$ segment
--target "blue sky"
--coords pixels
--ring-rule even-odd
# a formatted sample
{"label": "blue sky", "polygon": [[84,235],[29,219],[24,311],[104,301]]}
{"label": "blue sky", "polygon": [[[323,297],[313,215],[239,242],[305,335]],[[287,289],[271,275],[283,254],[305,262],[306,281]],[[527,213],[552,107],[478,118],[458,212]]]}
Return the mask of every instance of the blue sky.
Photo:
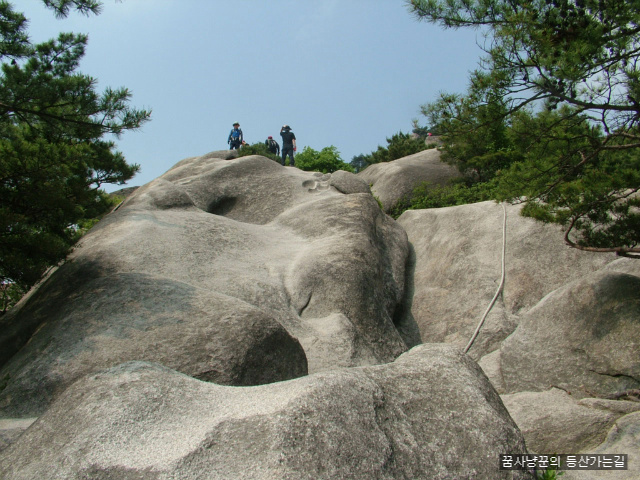
{"label": "blue sky", "polygon": [[[403,0],[116,0],[105,0],[101,15],[86,17],[76,13],[59,20],[37,0],[20,0],[11,2],[30,19],[29,33],[33,42],[48,40],[62,31],[89,34],[89,44],[80,71],[98,79],[98,89],[123,86],[132,90],[132,106],[152,109],[152,119],[139,131],[125,133],[116,143],[129,162],[141,164],[141,171],[128,185],[142,185],[158,177],[181,159],[227,148],[226,139],[233,122],[238,120],[248,143],[262,142],[270,135],[279,140],[280,125],[290,124],[297,137],[299,152],[306,145],[318,150],[329,145],[336,146],[347,163],[357,154],[372,152],[396,131],[411,132],[413,118],[420,119],[419,105],[434,100],[439,92],[465,92],[469,72],[478,66],[480,33],[472,30],[445,30],[424,22],[418,22],[410,15]],[[106,186],[108,192],[122,187]]]}

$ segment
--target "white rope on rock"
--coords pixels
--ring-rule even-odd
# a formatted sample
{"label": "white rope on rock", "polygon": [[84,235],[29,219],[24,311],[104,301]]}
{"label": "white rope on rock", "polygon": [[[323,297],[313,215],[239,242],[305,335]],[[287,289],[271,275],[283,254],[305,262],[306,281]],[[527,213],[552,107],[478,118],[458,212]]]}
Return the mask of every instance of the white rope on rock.
{"label": "white rope on rock", "polygon": [[505,279],[505,269],[506,247],[506,237],[507,215],[505,204],[503,201],[502,205],[503,209],[503,230],[502,253],[501,267],[502,269],[500,283],[496,292],[480,321],[472,337],[463,352],[467,353],[473,344],[483,325],[487,316],[493,307],[504,287]]}

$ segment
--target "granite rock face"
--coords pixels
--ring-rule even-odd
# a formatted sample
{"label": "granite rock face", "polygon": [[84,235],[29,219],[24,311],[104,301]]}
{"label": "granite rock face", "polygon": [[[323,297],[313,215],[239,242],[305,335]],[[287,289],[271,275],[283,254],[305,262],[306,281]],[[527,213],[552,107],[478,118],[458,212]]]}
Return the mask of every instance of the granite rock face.
{"label": "granite rock face", "polygon": [[614,470],[604,471],[600,470],[580,471],[571,470],[565,473],[566,480],[599,480],[604,478],[612,480],[631,480],[640,478],[640,412],[636,412],[625,416],[619,419],[614,426],[610,429],[606,438],[598,447],[589,450],[588,453],[599,454],[625,453],[629,455],[628,460],[628,466],[627,470]]}
{"label": "granite rock face", "polygon": [[623,416],[640,410],[640,402],[588,398],[579,400],[566,392],[555,388],[544,392],[524,392],[502,395],[501,398],[505,406],[525,437],[528,451],[542,454],[566,452],[570,453],[589,451],[600,445],[616,421]]}
{"label": "granite rock face", "polygon": [[240,479],[324,479],[347,478],[388,479],[406,478],[453,479],[529,479],[529,474],[497,470],[499,453],[522,453],[526,450],[520,433],[478,365],[454,347],[443,345],[420,345],[389,364],[331,371],[267,385],[239,388],[205,383],[154,364],[131,362],[82,379],[69,388],[33,426],[0,455],[0,477],[21,480],[47,478],[171,479],[175,478]]}
{"label": "granite rock face", "polygon": [[444,342],[462,347],[466,346],[498,287],[501,277],[503,227],[506,213],[506,244],[504,288],[469,352],[484,370],[522,431],[529,450],[539,453],[589,451],[604,439],[615,421],[620,422],[640,405],[624,392],[636,392],[640,385],[640,260],[617,258],[614,254],[596,254],[578,251],[564,245],[562,229],[519,216],[520,207],[506,204],[505,211],[493,201],[438,209],[407,211],[397,220],[407,232],[413,251],[412,312],[425,342]]}
{"label": "granite rock face", "polygon": [[524,315],[515,331],[501,344],[500,355],[502,378],[507,392],[547,390],[552,385],[570,391],[574,397],[603,396],[640,388],[640,277],[619,273],[604,271],[592,274],[556,290],[550,294]]}
{"label": "granite rock face", "polygon": [[0,326],[0,449],[12,442],[0,455],[0,478],[168,478],[413,478],[458,479],[531,478],[522,472],[497,471],[499,453],[523,453],[527,447],[538,453],[597,451],[612,447],[629,454],[637,432],[637,402],[624,399],[623,393],[640,387],[640,261],[579,252],[563,246],[561,230],[520,216],[518,206],[507,206],[506,286],[467,356],[461,353],[499,284],[504,216],[502,207],[491,202],[403,213],[397,223],[382,212],[372,194],[385,185],[382,175],[375,183],[343,171],[328,175],[300,171],[257,156],[236,158],[237,152],[222,151],[183,160],[161,177],[139,189],[89,233],[68,259],[3,320]]}
{"label": "granite rock face", "polygon": [[371,186],[372,193],[380,200],[385,211],[389,211],[399,200],[411,197],[414,189],[422,184],[426,183],[428,187],[445,185],[451,180],[462,176],[456,168],[441,161],[441,153],[438,149],[433,148],[392,161],[370,165],[364,170],[358,173],[358,177],[362,179]]}
{"label": "granite rock face", "polygon": [[[425,342],[446,342],[465,347],[500,283],[504,214],[503,207],[491,201],[445,208],[405,211],[397,221],[406,231],[415,254],[414,290],[412,312]],[[611,264],[610,268],[626,269],[640,272],[640,262],[627,259],[621,264],[617,262],[614,254],[593,254],[572,249],[563,244],[561,230],[556,226],[542,224],[532,219],[520,216],[520,206],[506,205],[506,230],[507,236],[505,261],[506,271],[504,289],[490,313],[470,352],[476,360],[500,347],[501,342],[515,330],[521,317],[551,292]]]}
{"label": "granite rock face", "polygon": [[3,352],[15,351],[0,372],[5,386],[0,393],[0,418],[39,416],[75,379],[131,360],[157,363],[193,377],[226,385],[254,385],[286,380],[325,369],[389,362],[421,340],[405,303],[405,271],[408,252],[407,236],[399,225],[381,212],[366,183],[346,172],[324,175],[281,166],[267,158],[256,156],[238,158],[226,150],[184,160],[156,180],[140,188],[85,236],[66,262],[4,320]]}

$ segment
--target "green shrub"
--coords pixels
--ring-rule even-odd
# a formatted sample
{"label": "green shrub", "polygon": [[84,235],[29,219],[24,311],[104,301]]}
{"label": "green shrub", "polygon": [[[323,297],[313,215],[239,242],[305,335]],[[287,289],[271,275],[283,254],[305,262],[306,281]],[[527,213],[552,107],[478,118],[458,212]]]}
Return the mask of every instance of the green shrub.
{"label": "green shrub", "polygon": [[427,145],[424,137],[398,132],[391,137],[386,139],[387,143],[387,147],[378,146],[377,150],[367,155],[359,155],[354,157],[351,164],[360,170],[371,164],[387,162],[408,156],[430,148],[435,148],[435,144]]}
{"label": "green shrub", "polygon": [[536,474],[536,480],[555,480],[559,477],[563,475],[565,473],[562,471],[558,471],[558,470],[554,468],[550,468]]}
{"label": "green shrub", "polygon": [[384,211],[384,207],[382,203],[382,202],[378,196],[374,195],[373,196],[377,203],[380,209],[380,210]]}
{"label": "green shrub", "polygon": [[340,170],[354,172],[352,166],[344,162],[340,156],[340,153],[334,145],[324,148],[320,151],[317,151],[308,146],[303,149],[303,151],[295,156],[295,160],[296,166],[302,170],[309,171],[316,171],[324,173],[331,173]]}
{"label": "green shrub", "polygon": [[459,181],[448,185],[433,185],[426,182],[415,188],[410,198],[402,199],[391,209],[390,214],[393,218],[398,218],[404,211],[414,209],[440,208],[444,207],[460,205],[496,199],[496,187],[494,182],[475,183],[469,184],[463,181]]}
{"label": "green shrub", "polygon": [[238,151],[239,157],[254,155],[258,155],[266,157],[271,159],[280,163],[281,161],[281,157],[270,152],[267,147],[264,143],[256,143],[251,145],[247,144],[241,147]]}
{"label": "green shrub", "polygon": [[354,156],[351,161],[350,164],[353,169],[354,169],[354,173],[358,173],[362,170],[366,168],[369,164],[367,161],[367,156],[360,154],[361,155]]}

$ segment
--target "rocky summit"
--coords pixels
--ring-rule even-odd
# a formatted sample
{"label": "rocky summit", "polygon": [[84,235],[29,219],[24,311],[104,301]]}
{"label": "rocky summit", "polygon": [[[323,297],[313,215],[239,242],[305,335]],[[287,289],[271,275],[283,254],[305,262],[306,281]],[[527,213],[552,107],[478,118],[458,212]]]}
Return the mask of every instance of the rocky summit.
{"label": "rocky summit", "polygon": [[[492,202],[404,213],[397,222],[385,214],[374,196],[389,191],[382,206],[392,208],[394,184],[402,176],[438,184],[455,175],[434,150],[360,174],[304,172],[259,156],[237,157],[237,152],[221,151],[183,160],[159,178],[135,191],[83,238],[64,264],[53,270],[0,323],[0,478],[21,479],[324,479],[531,479],[531,472],[499,470],[499,454],[538,453],[629,453],[630,473],[638,471],[637,432],[639,405],[633,394],[640,386],[640,261],[582,253],[563,246],[560,230],[520,217],[518,206],[501,207]],[[467,355],[462,351],[500,280],[504,212],[507,216],[504,289]]]}
{"label": "rocky summit", "polygon": [[225,385],[255,385],[285,380],[328,369],[389,362],[420,341],[416,326],[406,308],[405,269],[408,252],[407,236],[398,224],[382,213],[364,183],[345,171],[328,176],[283,167],[264,157],[225,158],[230,154],[225,151],[183,161],[158,179],[139,189],[85,237],[66,262],[11,315],[10,322],[23,331],[8,342],[16,351],[0,372],[6,383],[0,395],[0,414],[6,417],[41,415],[71,383],[83,376],[128,361],[151,361],[196,378]]}

